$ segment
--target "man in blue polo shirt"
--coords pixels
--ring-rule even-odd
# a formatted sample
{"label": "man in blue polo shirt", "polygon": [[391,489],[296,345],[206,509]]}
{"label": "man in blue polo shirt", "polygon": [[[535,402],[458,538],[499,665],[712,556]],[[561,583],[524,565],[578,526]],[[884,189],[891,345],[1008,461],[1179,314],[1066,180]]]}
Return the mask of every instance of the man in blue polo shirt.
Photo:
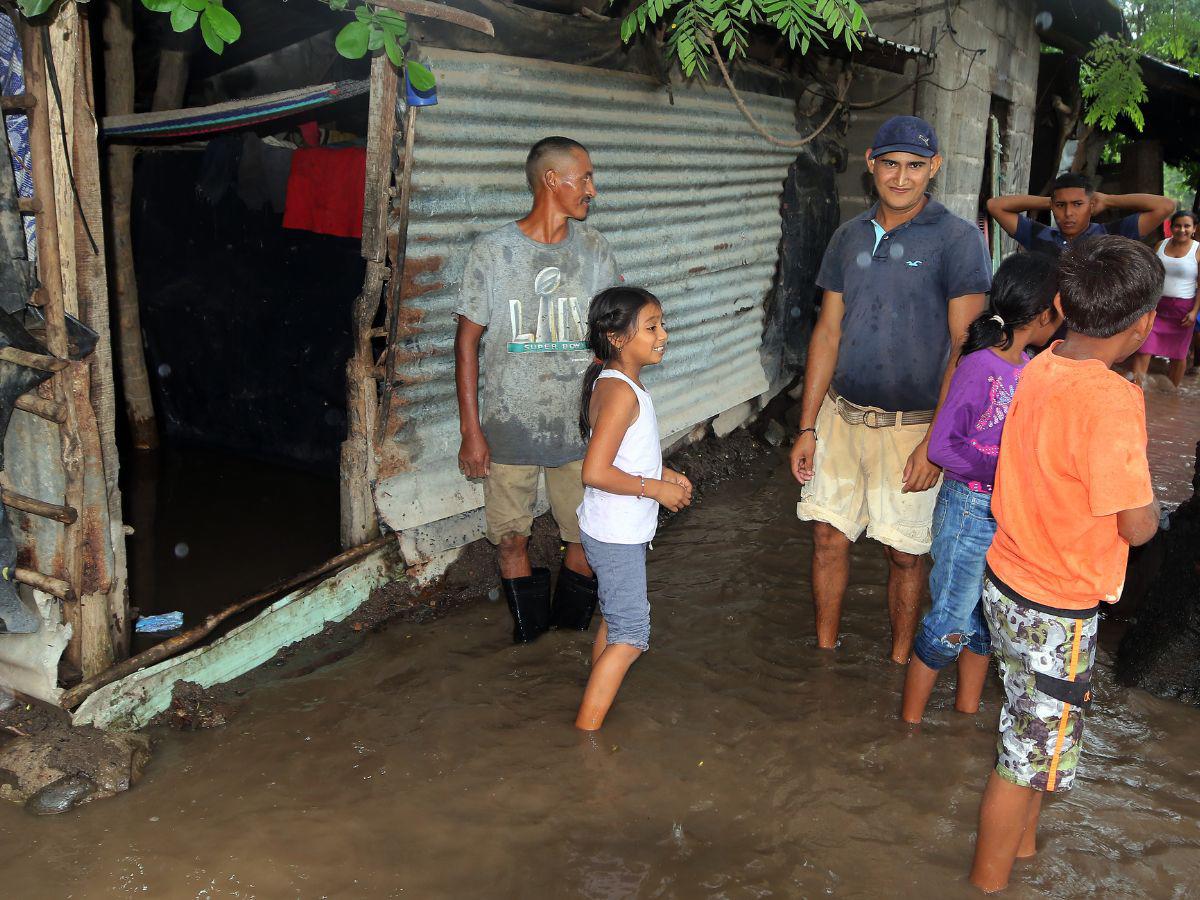
{"label": "man in blue polo shirt", "polygon": [[[995,197],[987,202],[988,212],[1010,236],[1026,249],[1058,255],[1076,239],[1103,234],[1115,234],[1138,240],[1156,231],[1175,210],[1175,202],[1168,198],[1150,194],[1107,195],[1094,191],[1090,181],[1080,174],[1068,173],[1059,176],[1052,184],[1049,197],[1018,195]],[[1115,222],[1104,225],[1092,221],[1093,217],[1109,209],[1126,210],[1130,213]],[[1056,227],[1045,226],[1028,217],[1023,213],[1052,210]]]}
{"label": "man in blue polo shirt", "polygon": [[841,608],[848,581],[850,544],[864,533],[884,544],[889,565],[888,595],[893,661],[906,664],[912,647],[925,577],[921,556],[928,552],[940,470],[927,459],[928,431],[953,374],[969,323],[982,311],[990,284],[990,262],[979,230],[931,198],[926,188],[943,163],[934,129],[918,117],[900,116],[883,123],[865,157],[880,200],[872,209],[841,225],[829,243],[816,281],[824,292],[819,317],[810,341],[801,406],[800,431],[791,452],[792,473],[804,487],[796,514],[814,522],[812,575],[818,647],[833,649],[837,645]]}

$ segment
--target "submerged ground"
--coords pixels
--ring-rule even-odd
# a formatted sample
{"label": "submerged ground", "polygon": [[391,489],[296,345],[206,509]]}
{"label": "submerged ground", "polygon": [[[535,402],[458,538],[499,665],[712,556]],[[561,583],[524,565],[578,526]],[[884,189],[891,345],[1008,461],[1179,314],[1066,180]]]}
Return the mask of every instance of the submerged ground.
{"label": "submerged ground", "polygon": [[[876,544],[857,546],[840,650],[830,654],[814,649],[808,573],[810,528],[794,520],[795,487],[781,463],[768,477],[722,485],[661,533],[650,556],[653,648],[634,668],[604,731],[590,738],[570,727],[586,676],[588,635],[552,633],[528,648],[511,646],[504,606],[484,602],[425,625],[403,624],[371,637],[360,653],[310,675],[256,688],[228,727],[200,733],[163,732],[146,777],[133,791],[52,819],[34,819],[16,805],[0,805],[0,856],[6,896],[15,897],[535,897],[964,897],[979,794],[990,767],[998,707],[994,681],[977,718],[952,712],[950,679],[938,687],[927,725],[913,733],[897,717],[902,671],[886,661],[885,567]],[[1115,639],[1104,640],[1085,757],[1076,790],[1046,803],[1040,857],[1018,866],[1009,896],[1184,898],[1200,892],[1200,710],[1115,685],[1110,668]],[[1182,500],[1200,413],[1194,380],[1183,397],[1151,397],[1157,483],[1164,498]]]}

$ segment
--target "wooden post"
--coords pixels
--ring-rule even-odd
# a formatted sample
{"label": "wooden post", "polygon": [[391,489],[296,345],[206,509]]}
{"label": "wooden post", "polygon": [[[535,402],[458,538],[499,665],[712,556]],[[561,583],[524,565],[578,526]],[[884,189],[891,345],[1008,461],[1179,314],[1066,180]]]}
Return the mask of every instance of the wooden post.
{"label": "wooden post", "polygon": [[116,444],[116,406],[101,179],[98,144],[99,130],[95,107],[89,21],[76,9],[76,21],[67,28],[75,49],[70,56],[76,66],[73,128],[70,133],[76,201],[72,237],[76,261],[79,318],[99,335],[94,353],[86,360],[74,364],[72,384],[76,399],[78,437],[83,453],[84,499],[78,531],[81,564],[79,588],[85,629],[84,676],[103,669],[128,653],[128,608],[122,503],[118,483],[119,462]]}
{"label": "wooden post", "polygon": [[379,532],[378,519],[372,494],[376,470],[376,457],[371,431],[376,418],[378,387],[374,374],[375,361],[371,342],[374,320],[378,310],[386,272],[389,196],[393,169],[398,73],[384,54],[380,54],[372,60],[364,208],[362,254],[367,261],[363,289],[354,304],[353,317],[354,348],[347,365],[347,440],[342,444],[341,529],[342,546],[348,548],[373,539]]}
{"label": "wooden post", "polygon": [[[46,346],[52,355],[65,359],[68,355],[68,343],[65,329],[62,267],[57,232],[57,216],[53,169],[50,150],[51,142],[49,90],[46,81],[46,65],[42,39],[43,29],[21,24],[26,90],[39,100],[29,112],[31,154],[34,189],[42,208],[37,220],[38,273],[44,289],[46,326]],[[67,505],[81,497],[81,483],[74,483],[65,463],[66,453],[70,446],[67,436],[75,417],[73,399],[63,376],[55,376],[52,382],[55,402],[63,406],[67,418],[61,428]],[[64,654],[70,665],[82,670],[82,619],[79,604],[63,601],[62,611],[64,623],[72,627],[72,635]],[[54,558],[63,560],[63,573],[71,572],[75,548],[69,529],[62,530]]]}
{"label": "wooden post", "polygon": [[395,388],[395,349],[398,338],[399,314],[402,297],[403,274],[405,266],[411,190],[415,125],[417,107],[409,105],[406,111],[404,130],[404,145],[398,189],[398,221],[389,233],[388,246],[388,261],[392,274],[386,293],[386,312],[387,332],[383,358],[378,366],[382,371],[383,388],[375,434],[375,440],[377,447],[386,437]]}
{"label": "wooden post", "polygon": [[[63,618],[73,628],[64,661],[87,677],[110,666],[117,654],[125,654],[127,629],[123,533],[120,516],[104,242],[100,200],[100,178],[87,23],[74,4],[62,4],[49,25],[39,29],[22,22],[27,89],[37,102],[31,111],[31,141],[35,195],[42,209],[37,215],[40,278],[43,284],[47,347],[55,357],[68,357],[67,313],[74,315],[98,333],[96,351],[86,360],[73,362],[52,380],[53,400],[62,410],[60,454],[64,483],[63,507],[78,511],[78,521],[65,526],[54,554],[41,553],[54,563],[47,584],[62,582]],[[50,83],[48,66],[52,66],[57,89]]]}
{"label": "wooden post", "polygon": [[[136,148],[132,144],[112,143],[107,148],[109,234],[111,239],[114,304],[117,311],[118,363],[133,446],[138,450],[154,449],[158,444],[157,426],[144,353],[137,282],[135,274],[131,232],[131,202]],[[109,0],[103,24],[106,115],[121,115],[134,113],[133,30],[131,0]]]}

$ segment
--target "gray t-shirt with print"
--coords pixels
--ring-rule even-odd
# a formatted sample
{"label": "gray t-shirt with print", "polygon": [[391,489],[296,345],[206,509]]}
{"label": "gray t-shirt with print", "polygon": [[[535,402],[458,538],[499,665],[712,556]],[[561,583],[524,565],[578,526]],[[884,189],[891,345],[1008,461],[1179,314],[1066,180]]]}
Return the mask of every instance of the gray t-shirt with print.
{"label": "gray t-shirt with print", "polygon": [[605,238],[582,222],[568,220],[568,236],[557,244],[542,244],[529,239],[514,222],[477,237],[467,255],[456,313],[486,328],[482,341],[480,418],[494,463],[556,467],[582,458],[586,447],[579,434],[578,419],[582,376],[593,357],[587,346],[587,313],[592,296],[618,282],[616,262]]}

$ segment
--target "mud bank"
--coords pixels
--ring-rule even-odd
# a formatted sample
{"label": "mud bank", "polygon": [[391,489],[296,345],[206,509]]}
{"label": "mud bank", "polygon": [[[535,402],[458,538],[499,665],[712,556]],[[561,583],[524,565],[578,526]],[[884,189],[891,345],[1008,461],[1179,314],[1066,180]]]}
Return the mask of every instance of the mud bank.
{"label": "mud bank", "polygon": [[1142,591],[1137,604],[1136,619],[1120,643],[1117,660],[1117,674],[1125,684],[1140,687],[1162,697],[1174,698],[1200,707],[1200,447],[1198,443],[1192,496],[1171,514],[1167,530],[1161,531],[1145,550],[1145,565],[1155,567],[1156,574]]}
{"label": "mud bank", "polygon": [[150,742],[145,736],[107,733],[92,727],[72,727],[69,716],[65,711],[32,698],[20,698],[7,694],[0,704],[0,799],[22,803],[29,812],[39,815],[62,813],[82,803],[111,796],[128,789],[139,780],[149,759]]}

